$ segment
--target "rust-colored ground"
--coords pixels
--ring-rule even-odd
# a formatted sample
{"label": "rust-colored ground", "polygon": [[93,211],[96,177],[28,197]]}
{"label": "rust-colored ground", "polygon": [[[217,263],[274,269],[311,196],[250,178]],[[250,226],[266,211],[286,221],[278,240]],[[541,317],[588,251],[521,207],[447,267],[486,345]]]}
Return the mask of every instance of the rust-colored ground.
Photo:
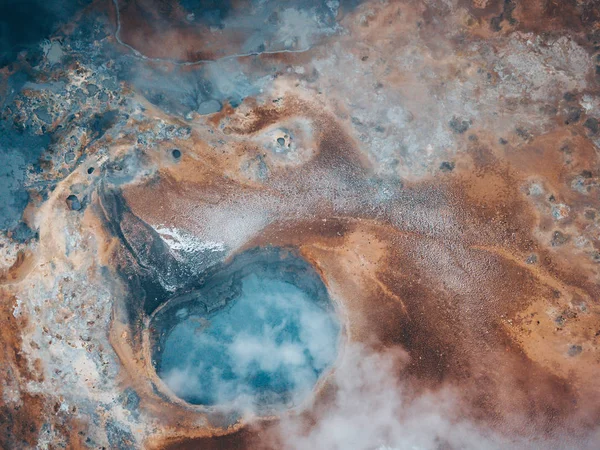
{"label": "rust-colored ground", "polygon": [[[191,139],[164,142],[158,151],[140,150],[144,174],[118,187],[98,183],[83,217],[77,220],[62,206],[70,186],[87,181],[77,172],[64,179],[48,201],[29,213],[41,232],[38,247],[20,251],[12,266],[0,271],[0,379],[0,443],[7,448],[30,448],[43,441],[50,448],[91,448],[102,440],[107,422],[128,423],[129,437],[120,440],[124,448],[181,449],[312,448],[343,448],[343,440],[325,440],[331,416],[350,429],[381,421],[381,441],[364,448],[398,447],[398,434],[425,440],[424,448],[597,448],[600,414],[600,139],[589,120],[599,116],[597,52],[600,48],[600,9],[595,1],[462,1],[450,2],[367,2],[345,12],[341,24],[347,31],[304,53],[265,54],[239,64],[275,67],[271,87],[234,108],[227,104],[217,115],[173,118],[135,93],[150,118],[192,128]],[[159,228],[173,228],[207,241],[223,242],[227,258],[256,246],[292,247],[316,268],[328,288],[344,327],[340,358],[306,405],[273,418],[246,417],[235,423],[173,397],[151,367],[143,299],[136,299],[132,281],[160,267],[153,249]],[[182,11],[166,2],[147,0],[122,4],[122,40],[149,57],[191,61],[238,53],[243,38],[185,25]],[[373,408],[383,405],[363,366],[355,375],[363,381],[348,391],[347,376],[373,355],[386,375],[378,381],[390,398],[425,424],[436,414],[437,441],[430,445],[422,428],[394,408],[383,420]],[[108,157],[112,162],[134,152],[135,138],[126,135],[109,142]],[[286,155],[268,150],[273,140],[286,133],[294,135],[294,151]],[[84,356],[65,356],[52,345],[54,340],[100,358],[92,368]],[[137,416],[116,400],[129,387],[140,397]],[[58,364],[72,364],[76,374],[62,377],[55,371]],[[343,406],[347,392],[357,392],[356,404]],[[62,324],[70,334],[57,336],[51,324]],[[116,215],[113,198],[122,199],[126,207]],[[177,146],[182,158],[175,163],[168,155]],[[17,297],[25,305],[22,314],[14,314]],[[364,402],[364,418],[352,409]],[[459,132],[463,115],[472,121]],[[362,357],[351,360],[355,348]],[[574,120],[572,106],[581,110]]]}

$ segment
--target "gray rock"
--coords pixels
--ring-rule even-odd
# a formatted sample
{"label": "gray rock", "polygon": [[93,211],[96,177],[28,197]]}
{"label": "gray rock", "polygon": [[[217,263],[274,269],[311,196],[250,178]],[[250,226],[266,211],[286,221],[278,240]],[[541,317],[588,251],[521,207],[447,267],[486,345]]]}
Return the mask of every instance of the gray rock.
{"label": "gray rock", "polygon": [[580,119],[582,112],[583,111],[579,108],[575,107],[569,107],[567,111],[565,122],[566,125],[577,123]]}
{"label": "gray rock", "polygon": [[599,130],[599,125],[598,120],[592,117],[589,117],[584,123],[584,127],[586,127],[592,134],[596,134]]}
{"label": "gray rock", "polygon": [[451,172],[454,168],[456,163],[452,162],[445,161],[440,164],[440,170],[443,172]]}
{"label": "gray rock", "polygon": [[97,86],[94,84],[89,84],[85,87],[87,87],[87,90],[90,97],[95,95],[99,90],[98,86]]}
{"label": "gray rock", "polygon": [[213,99],[211,100],[205,101],[200,104],[197,110],[197,113],[201,115],[205,115],[214,113],[220,111],[222,107],[221,103],[218,101]]}
{"label": "gray rock", "polygon": [[560,246],[564,244],[569,240],[569,236],[557,230],[553,233],[552,237],[551,244],[553,247]]}
{"label": "gray rock", "polygon": [[67,153],[66,153],[64,158],[66,163],[69,164],[73,162],[75,160],[76,156],[74,152],[69,152]]}
{"label": "gray rock", "polygon": [[82,206],[81,203],[77,197],[77,196],[73,195],[69,195],[66,199],[67,207],[68,205],[69,209],[77,211],[81,210]]}
{"label": "gray rock", "polygon": [[538,259],[536,254],[532,254],[526,259],[526,263],[531,265],[531,264],[536,264]]}
{"label": "gray rock", "polygon": [[51,116],[46,108],[38,108],[34,110],[34,112],[38,118],[38,119],[47,124],[51,124],[52,122],[52,116]]}
{"label": "gray rock", "polygon": [[471,123],[469,120],[459,118],[455,116],[449,121],[449,126],[454,132],[458,134],[462,134],[466,132],[470,127]]}

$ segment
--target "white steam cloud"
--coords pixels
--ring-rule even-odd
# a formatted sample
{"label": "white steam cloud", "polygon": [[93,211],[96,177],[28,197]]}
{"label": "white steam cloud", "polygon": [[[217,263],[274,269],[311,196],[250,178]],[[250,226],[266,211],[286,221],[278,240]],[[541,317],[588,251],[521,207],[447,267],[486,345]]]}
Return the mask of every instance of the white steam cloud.
{"label": "white steam cloud", "polygon": [[353,343],[347,346],[332,381],[335,388],[334,398],[323,405],[315,405],[310,420],[300,414],[289,415],[280,421],[271,436],[276,448],[288,450],[312,450],[316,449],[343,450],[446,450],[454,449],[479,450],[521,449],[526,450],[567,449],[597,449],[600,436],[598,429],[585,439],[565,435],[559,439],[550,439],[533,433],[529,436],[510,436],[494,430],[488,425],[469,420],[460,405],[459,392],[449,388],[414,395],[408,384],[402,381],[401,371],[408,361],[408,354],[398,347],[378,352],[361,344]]}

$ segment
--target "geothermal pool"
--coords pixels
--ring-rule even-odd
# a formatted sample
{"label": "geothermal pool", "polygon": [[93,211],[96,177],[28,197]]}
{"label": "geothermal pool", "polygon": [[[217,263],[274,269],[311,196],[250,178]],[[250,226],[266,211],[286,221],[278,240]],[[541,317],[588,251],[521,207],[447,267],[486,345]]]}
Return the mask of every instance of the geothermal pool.
{"label": "geothermal pool", "polygon": [[321,375],[332,363],[336,357],[340,327],[325,288],[320,278],[305,261],[298,257],[277,251],[267,251],[244,255],[230,266],[217,273],[199,290],[175,301],[161,312],[155,326],[164,327],[154,351],[155,365],[158,375],[175,395],[191,404],[228,406],[237,410],[252,410],[258,412],[283,409],[295,406],[309,395]]}

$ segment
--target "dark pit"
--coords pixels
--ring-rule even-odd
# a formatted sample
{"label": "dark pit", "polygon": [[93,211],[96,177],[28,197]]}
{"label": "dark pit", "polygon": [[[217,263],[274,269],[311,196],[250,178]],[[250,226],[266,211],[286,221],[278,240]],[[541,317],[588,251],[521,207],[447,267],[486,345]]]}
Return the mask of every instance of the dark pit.
{"label": "dark pit", "polygon": [[168,300],[153,315],[150,326],[153,363],[158,375],[172,393],[190,404],[225,407],[235,411],[248,411],[264,414],[297,406],[311,394],[320,378],[334,362],[337,352],[340,328],[333,306],[323,282],[310,264],[293,252],[280,249],[256,249],[239,255],[229,264],[212,271],[198,289]]}

